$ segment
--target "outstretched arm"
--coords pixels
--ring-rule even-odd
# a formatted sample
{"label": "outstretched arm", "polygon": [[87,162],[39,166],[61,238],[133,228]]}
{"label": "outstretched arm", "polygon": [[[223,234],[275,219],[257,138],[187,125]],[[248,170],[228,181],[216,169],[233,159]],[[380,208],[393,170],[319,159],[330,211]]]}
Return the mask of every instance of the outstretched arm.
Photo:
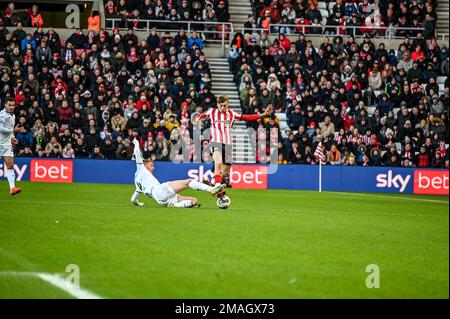
{"label": "outstretched arm", "polygon": [[202,112],[204,113],[201,113],[194,117],[193,121],[194,123],[197,122],[201,122],[205,121],[209,117],[207,113],[206,112]]}
{"label": "outstretched arm", "polygon": [[273,110],[272,106],[270,104],[266,109],[264,113],[260,114],[259,114],[241,115],[240,119],[246,121],[255,121],[265,116],[272,114]]}
{"label": "outstretched arm", "polygon": [[143,164],[143,160],[141,154],[139,142],[136,138],[133,140],[134,148],[134,152],[135,160],[137,165]]}

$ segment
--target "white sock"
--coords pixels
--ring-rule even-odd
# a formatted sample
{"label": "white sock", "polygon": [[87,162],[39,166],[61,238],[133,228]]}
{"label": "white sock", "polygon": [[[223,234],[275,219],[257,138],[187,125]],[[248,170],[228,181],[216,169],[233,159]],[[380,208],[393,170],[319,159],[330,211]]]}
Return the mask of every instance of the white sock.
{"label": "white sock", "polygon": [[137,191],[135,191],[131,198],[132,203],[133,202],[136,201],[138,197],[141,193]]}
{"label": "white sock", "polygon": [[10,189],[14,188],[15,186],[15,174],[14,169],[7,169],[7,178],[9,183]]}
{"label": "white sock", "polygon": [[174,207],[183,208],[188,208],[193,206],[192,201],[190,200],[183,200],[181,201],[180,201],[174,204]]}
{"label": "white sock", "polygon": [[200,182],[193,180],[191,180],[189,184],[189,186],[191,189],[198,190],[202,191],[209,192],[214,188],[210,186]]}

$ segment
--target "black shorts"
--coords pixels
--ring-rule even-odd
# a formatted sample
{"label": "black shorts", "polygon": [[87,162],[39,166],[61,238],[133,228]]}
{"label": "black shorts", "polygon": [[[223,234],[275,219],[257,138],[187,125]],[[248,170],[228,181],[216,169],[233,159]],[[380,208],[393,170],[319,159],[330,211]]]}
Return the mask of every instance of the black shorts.
{"label": "black shorts", "polygon": [[223,164],[230,165],[232,164],[232,145],[228,144],[226,144],[213,142],[210,144],[211,156],[213,156],[214,151],[217,151],[221,153],[222,161]]}

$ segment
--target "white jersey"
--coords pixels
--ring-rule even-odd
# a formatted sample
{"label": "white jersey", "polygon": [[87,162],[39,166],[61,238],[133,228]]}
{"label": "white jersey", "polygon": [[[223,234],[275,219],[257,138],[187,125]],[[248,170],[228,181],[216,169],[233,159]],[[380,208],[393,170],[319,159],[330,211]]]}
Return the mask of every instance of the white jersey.
{"label": "white jersey", "polygon": [[149,170],[145,168],[143,164],[137,163],[137,169],[135,175],[135,183],[137,190],[149,196],[153,197],[152,192],[155,187],[160,185],[160,183]]}
{"label": "white jersey", "polygon": [[15,115],[13,114],[8,113],[4,108],[0,113],[0,146],[4,147],[5,148],[10,148],[12,144],[11,143],[11,142],[14,137],[14,133],[13,133],[15,122]]}
{"label": "white jersey", "polygon": [[139,193],[144,193],[146,196],[151,197],[156,200],[159,204],[164,205],[177,203],[178,199],[177,195],[167,182],[162,184],[158,181],[155,177],[143,164],[143,160],[141,155],[140,148],[138,143],[136,143],[134,149],[134,154],[136,162],[137,169],[135,175],[135,181],[136,191]]}

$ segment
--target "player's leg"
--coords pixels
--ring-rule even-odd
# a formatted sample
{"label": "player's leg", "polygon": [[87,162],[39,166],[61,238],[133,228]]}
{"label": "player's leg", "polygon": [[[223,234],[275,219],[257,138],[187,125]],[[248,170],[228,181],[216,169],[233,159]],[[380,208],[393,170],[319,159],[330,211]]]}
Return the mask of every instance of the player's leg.
{"label": "player's leg", "polygon": [[223,164],[220,172],[222,176],[223,184],[227,184],[227,187],[231,187],[230,182],[230,173],[232,162],[232,145],[225,145],[225,156],[223,156]]}
{"label": "player's leg", "polygon": [[176,197],[176,201],[173,201],[175,202],[169,200],[169,203],[166,205],[169,207],[186,208],[190,208],[195,206],[198,205],[198,201],[196,198],[188,196],[177,195]]}
{"label": "player's leg", "polygon": [[22,190],[21,188],[15,187],[15,182],[14,161],[14,157],[10,153],[12,153],[12,150],[5,150],[4,153],[8,153],[6,156],[3,156],[4,162],[7,169],[7,179],[9,184],[10,190],[10,195],[13,196],[20,193]]}
{"label": "player's leg", "polygon": [[188,188],[188,187],[195,190],[203,191],[208,192],[214,195],[218,192],[223,189],[223,185],[219,184],[215,186],[210,186],[200,182],[193,180],[188,179],[186,180],[180,180],[168,182],[168,186],[177,194]]}
{"label": "player's leg", "polygon": [[223,183],[227,185],[227,187],[231,187],[230,182],[230,176],[231,164],[227,164],[229,163],[225,164],[224,164],[222,168],[222,173],[221,171]]}
{"label": "player's leg", "polygon": [[214,185],[218,184],[222,184],[222,173],[224,160],[225,156],[223,144],[217,144],[213,146],[213,151],[214,171],[214,175],[212,179],[211,180],[211,184]]}

